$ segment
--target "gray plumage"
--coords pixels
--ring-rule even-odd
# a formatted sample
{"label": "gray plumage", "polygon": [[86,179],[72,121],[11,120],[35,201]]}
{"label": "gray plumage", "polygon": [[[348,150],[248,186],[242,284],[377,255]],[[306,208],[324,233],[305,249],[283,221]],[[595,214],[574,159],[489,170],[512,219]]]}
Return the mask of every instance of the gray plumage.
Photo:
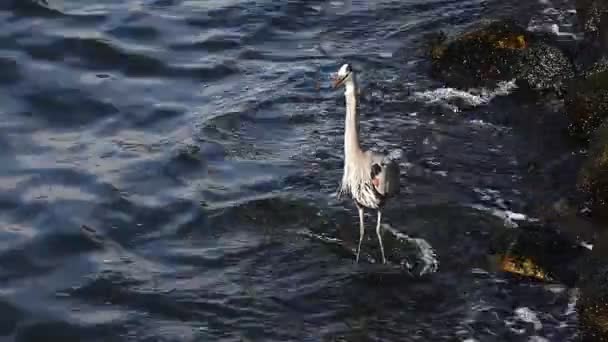
{"label": "gray plumage", "polygon": [[381,228],[382,210],[388,199],[399,193],[400,186],[399,181],[400,173],[398,164],[387,156],[370,151],[363,151],[360,146],[359,127],[359,117],[357,109],[357,87],[355,75],[349,64],[344,64],[336,74],[333,87],[345,86],[346,111],[344,141],[344,170],[339,195],[349,194],[354,200],[359,212],[360,224],[360,235],[356,258],[358,263],[361,244],[365,233],[364,220],[364,208],[377,210],[377,222],[376,231],[382,255],[382,262],[386,263],[383,244],[381,236]]}

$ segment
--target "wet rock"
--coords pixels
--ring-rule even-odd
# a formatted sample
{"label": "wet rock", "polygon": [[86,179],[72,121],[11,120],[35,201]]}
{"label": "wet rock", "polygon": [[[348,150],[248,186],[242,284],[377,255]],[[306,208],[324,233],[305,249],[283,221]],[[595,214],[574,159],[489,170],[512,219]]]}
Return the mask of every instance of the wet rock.
{"label": "wet rock", "polygon": [[577,24],[579,31],[584,32],[587,34],[597,34],[599,30],[600,24],[600,10],[601,0],[576,0],[575,4],[577,19]]}
{"label": "wet rock", "polygon": [[496,265],[501,271],[529,278],[533,278],[543,281],[556,281],[572,287],[578,279],[577,269],[579,259],[588,253],[588,249],[582,246],[572,239],[551,226],[539,225],[528,225],[513,229],[503,230],[494,235],[491,243],[490,252],[495,258]]}
{"label": "wet rock", "polygon": [[495,264],[500,270],[519,276],[547,282],[557,281],[571,288],[578,288],[580,296],[576,304],[579,320],[579,330],[583,341],[608,341],[608,261],[608,234],[604,233],[596,242],[592,250],[582,246],[574,239],[551,226],[537,225],[530,225],[498,232],[493,238],[491,244],[491,254],[496,257]]}
{"label": "wet rock", "polygon": [[574,66],[568,57],[558,48],[551,45],[548,39],[542,39],[527,31],[513,21],[504,20],[490,23],[482,27],[463,34],[451,40],[439,35],[433,37],[428,51],[432,62],[432,73],[434,77],[444,81],[448,86],[460,88],[485,87],[495,87],[498,82],[516,79],[520,84],[535,90],[556,90],[563,80],[573,76]]}
{"label": "wet rock", "polygon": [[516,71],[515,65],[517,65],[521,56],[521,51],[528,46],[528,35],[522,28],[511,22],[505,21],[492,23],[487,26],[464,34],[452,40],[443,40],[439,39],[431,46],[430,55],[432,62],[432,71],[434,76],[445,81],[448,85],[462,88],[475,87],[490,84],[500,80],[507,80],[512,79]]}
{"label": "wet rock", "polygon": [[569,120],[568,129],[572,136],[587,141],[608,115],[608,62],[601,60],[593,65],[578,76],[568,82],[565,88],[564,100],[566,112]]}
{"label": "wet rock", "polygon": [[577,302],[577,310],[579,318],[579,329],[584,341],[608,341],[608,261],[608,256],[607,252],[608,244],[608,237],[605,233],[593,249],[592,253],[585,257],[580,272],[580,279],[578,285],[580,289],[580,296]]}
{"label": "wet rock", "polygon": [[188,144],[178,145],[178,147],[174,149],[173,154],[173,159],[177,161],[188,161],[197,162],[201,160],[201,154],[200,156],[201,149],[198,145],[187,143]]}
{"label": "wet rock", "polygon": [[607,71],[608,71],[608,59],[604,58],[602,58],[581,71],[578,76],[584,79],[588,79],[594,75],[600,73]]}
{"label": "wet rock", "polygon": [[537,90],[551,90],[561,95],[563,81],[574,77],[574,66],[570,59],[558,48],[542,42],[537,42],[524,51],[520,64],[522,69],[518,70],[517,79],[519,87],[524,86],[530,89]]}
{"label": "wet rock", "polygon": [[608,120],[595,132],[591,145],[589,149],[588,156],[579,173],[577,183],[579,189],[588,196],[593,214],[596,218],[606,217],[606,210],[608,207]]}
{"label": "wet rock", "polygon": [[608,23],[602,21],[607,17],[608,7],[608,3],[604,0],[576,0],[575,4],[577,16],[577,24],[579,31],[583,32],[587,40],[600,40],[599,43],[602,43],[601,39],[606,36],[606,28],[608,27]]}
{"label": "wet rock", "polygon": [[584,40],[581,42],[577,56],[577,61],[581,66],[586,66],[595,61],[603,55],[606,57],[608,45],[608,3],[604,0],[577,0],[576,4],[577,22],[578,30],[584,34]]}

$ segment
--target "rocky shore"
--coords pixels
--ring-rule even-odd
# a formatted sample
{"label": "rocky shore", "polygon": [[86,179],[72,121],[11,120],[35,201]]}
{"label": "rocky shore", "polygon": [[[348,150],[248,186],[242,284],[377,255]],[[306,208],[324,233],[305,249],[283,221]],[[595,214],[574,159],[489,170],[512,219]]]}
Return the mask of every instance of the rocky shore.
{"label": "rocky shore", "polygon": [[[608,341],[608,259],[604,255],[608,245],[608,233],[601,229],[608,221],[608,57],[608,2],[597,0],[576,0],[577,29],[585,36],[582,41],[574,42],[575,48],[568,50],[553,35],[530,32],[513,20],[500,20],[483,22],[451,38],[440,32],[429,41],[427,55],[431,63],[430,72],[434,78],[453,88],[494,87],[501,81],[515,80],[519,88],[537,98],[550,98],[561,103],[557,114],[566,116],[565,138],[587,153],[576,180],[577,202],[568,204],[574,208],[557,214],[564,222],[558,227],[548,222],[555,221],[556,211],[548,211],[538,224],[533,224],[516,229],[497,232],[489,253],[496,257],[501,270],[515,275],[547,282],[559,282],[567,286],[580,289],[580,297],[577,303],[581,338],[586,341]],[[593,247],[582,244],[578,233],[586,223],[593,224]]]}

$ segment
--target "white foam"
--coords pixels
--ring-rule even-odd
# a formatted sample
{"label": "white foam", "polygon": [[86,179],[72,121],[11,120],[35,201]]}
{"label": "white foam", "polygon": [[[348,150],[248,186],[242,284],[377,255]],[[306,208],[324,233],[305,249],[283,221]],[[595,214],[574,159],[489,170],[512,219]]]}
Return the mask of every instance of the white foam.
{"label": "white foam", "polygon": [[391,232],[396,238],[405,241],[412,243],[417,246],[419,254],[420,259],[425,263],[420,272],[420,276],[421,275],[429,273],[433,273],[437,271],[439,266],[439,261],[436,255],[436,252],[426,240],[419,238],[413,238],[403,233],[396,230],[387,224],[383,224],[384,230]]}
{"label": "white foam", "polygon": [[471,125],[479,126],[480,127],[484,127],[493,128],[501,130],[508,130],[511,128],[504,126],[502,126],[487,122],[481,119],[473,119],[468,121]]}
{"label": "white foam", "polygon": [[582,38],[582,34],[574,29],[574,16],[576,13],[576,9],[555,7],[550,1],[541,1],[539,2],[546,7],[538,15],[534,15],[530,20],[527,26],[527,30],[534,32],[544,32],[563,37],[568,37],[575,40],[579,40]]}
{"label": "white foam", "polygon": [[487,271],[483,269],[479,268],[473,268],[471,271],[472,274],[479,275],[488,275],[491,274]]}
{"label": "white foam", "polygon": [[319,234],[311,232],[310,230],[305,229],[300,231],[299,230],[299,234],[310,238],[314,238],[322,241],[327,243],[338,244],[342,242],[342,240],[322,234]]}
{"label": "white foam", "polygon": [[577,288],[570,290],[569,302],[568,300],[568,305],[564,314],[564,315],[568,316],[573,315],[577,313],[576,309],[576,305],[579,298],[580,292]]}
{"label": "white foam", "polygon": [[497,96],[504,96],[510,94],[513,89],[518,88],[513,79],[509,81],[501,81],[495,89],[480,88],[482,89],[473,88],[466,91],[448,87],[444,87],[420,92],[414,92],[413,96],[416,100],[420,100],[428,104],[439,104],[455,112],[460,112],[461,110],[455,102],[463,103],[467,106],[474,107],[487,104],[488,103]]}
{"label": "white foam", "polygon": [[433,173],[438,175],[442,177],[446,177],[448,176],[448,172],[446,171],[440,170],[438,171],[434,171]]}
{"label": "white foam", "polygon": [[529,217],[526,214],[514,212],[509,210],[505,210],[493,208],[478,204],[473,204],[468,207],[478,210],[488,212],[491,214],[504,220],[505,224],[510,227],[515,228],[520,225],[515,221],[537,222],[539,219]]}
{"label": "white foam", "polygon": [[578,244],[581,246],[590,250],[592,250],[594,246],[594,245],[585,241],[582,241]]}
{"label": "white foam", "polygon": [[388,154],[387,157],[392,160],[401,160],[403,157],[403,150],[401,149],[393,149],[395,150],[391,150]]}
{"label": "white foam", "polygon": [[515,310],[515,313],[518,319],[527,323],[532,323],[534,327],[535,330],[541,330],[543,326],[541,322],[536,313],[529,308],[527,307],[520,307]]}
{"label": "white foam", "polygon": [[[389,232],[394,235],[396,239],[412,244],[417,247],[418,253],[418,261],[422,261],[422,267],[418,275],[423,275],[429,273],[433,273],[437,271],[439,266],[439,262],[437,258],[436,253],[429,243],[423,239],[417,238],[412,238],[396,230],[389,225],[385,223],[382,225],[384,230]],[[343,240],[323,234],[315,233],[307,229],[303,229],[297,233],[310,238],[319,240],[325,243],[340,245],[345,246]],[[407,269],[411,271],[414,266],[410,264],[406,259],[405,261],[401,261],[403,266],[406,266]],[[349,248],[353,254],[357,251],[353,248]]]}
{"label": "white foam", "polygon": [[488,189],[473,188],[473,191],[480,196],[479,200],[488,204],[489,205],[479,204],[471,204],[470,207],[474,209],[491,213],[491,214],[504,220],[506,225],[514,228],[518,226],[518,221],[536,222],[540,221],[536,218],[533,218],[523,213],[511,211],[498,190],[487,188]]}

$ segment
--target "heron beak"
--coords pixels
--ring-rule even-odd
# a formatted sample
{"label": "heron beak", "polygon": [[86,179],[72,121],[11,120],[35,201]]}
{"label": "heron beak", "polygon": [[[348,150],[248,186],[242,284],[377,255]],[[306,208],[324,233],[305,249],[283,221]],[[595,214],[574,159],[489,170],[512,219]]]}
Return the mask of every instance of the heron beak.
{"label": "heron beak", "polygon": [[343,77],[338,77],[337,75],[333,77],[332,84],[334,89],[337,88],[343,84],[345,80],[348,76],[349,75],[347,75]]}

